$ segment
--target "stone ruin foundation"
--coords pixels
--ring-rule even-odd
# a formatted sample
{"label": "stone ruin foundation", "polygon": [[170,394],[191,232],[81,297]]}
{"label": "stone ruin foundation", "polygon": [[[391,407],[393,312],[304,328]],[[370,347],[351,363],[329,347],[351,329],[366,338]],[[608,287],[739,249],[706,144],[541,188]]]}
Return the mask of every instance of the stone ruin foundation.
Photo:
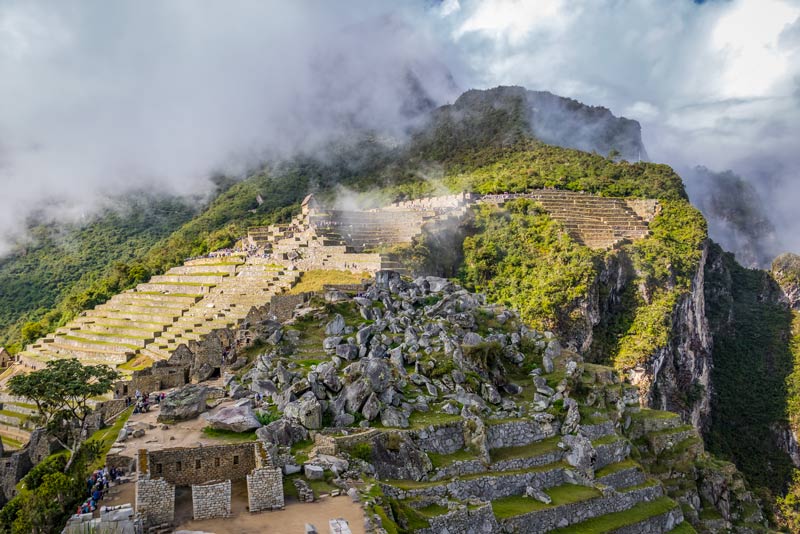
{"label": "stone ruin foundation", "polygon": [[142,516],[147,525],[159,525],[173,523],[175,518],[175,486],[191,486],[193,518],[197,520],[231,516],[231,483],[245,479],[247,486],[249,510],[253,512],[282,509],[284,505],[283,480],[280,468],[275,467],[268,453],[260,442],[186,448],[175,448],[151,451],[140,449],[138,453],[138,473],[135,492],[136,512]]}

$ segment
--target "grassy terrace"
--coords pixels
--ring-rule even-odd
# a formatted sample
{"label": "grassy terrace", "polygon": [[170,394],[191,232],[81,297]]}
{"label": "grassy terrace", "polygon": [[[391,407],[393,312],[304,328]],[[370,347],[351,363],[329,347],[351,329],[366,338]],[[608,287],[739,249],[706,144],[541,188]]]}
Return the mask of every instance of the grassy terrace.
{"label": "grassy terrace", "polygon": [[609,532],[624,526],[633,525],[647,519],[668,512],[678,505],[669,498],[663,497],[653,501],[640,503],[627,510],[601,516],[573,525],[553,531],[554,534],[600,534]]}
{"label": "grassy terrace", "polygon": [[636,468],[640,467],[638,463],[631,459],[627,459],[620,462],[608,465],[599,470],[595,474],[595,478],[598,479],[618,472],[624,470],[632,468]]}
{"label": "grassy terrace", "polygon": [[654,431],[647,434],[649,436],[663,436],[667,435],[676,434],[694,429],[692,425],[681,425],[681,426]]}
{"label": "grassy terrace", "polygon": [[500,461],[539,456],[558,451],[558,444],[560,440],[560,436],[556,436],[537,442],[523,446],[494,449],[490,450],[491,463],[495,463]]}
{"label": "grassy terrace", "polygon": [[0,415],[2,415],[15,418],[20,420],[20,423],[25,420],[28,416],[20,413],[18,412],[2,409],[1,411],[0,409]]}
{"label": "grassy terrace", "polygon": [[685,521],[680,524],[671,530],[670,529],[669,534],[697,534],[697,531],[687,522],[689,521]]}
{"label": "grassy terrace", "polygon": [[93,345],[104,346],[122,347],[129,348],[132,350],[137,350],[141,347],[134,345],[122,343],[110,342],[95,340],[88,339],[75,336],[66,335],[62,338],[69,340]]}
{"label": "grassy terrace", "polygon": [[321,291],[325,285],[335,285],[340,284],[344,285],[351,284],[358,284],[365,278],[371,277],[366,273],[351,273],[350,271],[322,270],[313,270],[302,273],[300,280],[289,292],[291,294],[297,294],[305,292]]}
{"label": "grassy terrace", "polygon": [[227,442],[242,442],[255,441],[257,438],[255,431],[241,433],[227,430],[216,429],[206,425],[202,430],[203,435],[208,438],[217,439]]}
{"label": "grassy terrace", "polygon": [[106,455],[111,448],[125,423],[133,412],[133,405],[120,414],[113,425],[97,431],[87,440],[87,443],[96,442],[100,444],[100,455],[90,467],[90,470],[97,469],[105,465]]}
{"label": "grassy terrace", "polygon": [[452,423],[460,422],[462,419],[460,415],[451,415],[431,410],[427,412],[414,412],[410,415],[409,420],[410,428],[421,428],[433,425],[433,426],[444,425]]}
{"label": "grassy terrace", "polygon": [[0,435],[0,439],[5,449],[6,448],[15,449],[19,449],[23,447],[24,443],[20,441],[5,435]]}
{"label": "grassy terrace", "polygon": [[[146,334],[149,334],[148,337],[153,337],[150,329],[135,327],[136,326],[106,324],[102,323],[85,323],[89,326],[93,325],[99,327],[112,328],[141,331]],[[163,327],[162,323],[152,322],[136,321],[136,324],[150,324],[156,327]],[[114,335],[113,333],[108,335]]]}
{"label": "grassy terrace", "polygon": [[637,485],[621,488],[618,490],[621,492],[630,492],[642,489],[659,485],[661,483],[657,479],[649,478],[642,483]]}
{"label": "grassy terrace", "polygon": [[153,339],[153,335],[140,335],[142,336],[136,335],[122,334],[107,332],[92,332],[91,336],[92,335],[104,337],[116,337],[133,339],[137,339],[146,340]]}
{"label": "grassy terrace", "polygon": [[623,438],[616,434],[610,434],[592,441],[592,445],[596,447],[599,446],[612,444],[622,440]]}
{"label": "grassy terrace", "polygon": [[639,412],[634,412],[630,414],[631,420],[656,419],[673,419],[679,417],[676,413],[672,412],[649,409],[642,408]]}
{"label": "grassy terrace", "polygon": [[[473,480],[489,476],[496,478],[517,475],[550,471],[556,469],[561,469],[569,467],[565,462],[555,462],[553,463],[527,469],[475,473],[459,477],[459,480],[466,481]],[[452,480],[430,481],[392,480],[387,480],[386,483],[401,489],[406,490],[423,489],[448,484]]]}
{"label": "grassy terrace", "polygon": [[602,496],[601,492],[594,488],[577,485],[566,484],[545,490],[552,500],[552,504],[546,504],[531,498],[522,496],[514,496],[498,499],[492,502],[492,508],[496,517],[501,520],[541,510],[588,500]]}
{"label": "grassy terrace", "polygon": [[150,295],[165,296],[186,298],[190,298],[199,299],[198,295],[194,294],[172,293],[166,293],[159,291],[136,291],[135,294],[144,295]]}
{"label": "grassy terrace", "polygon": [[437,504],[433,504],[416,510],[421,514],[427,517],[434,517],[438,516],[443,515],[449,512],[448,508]]}
{"label": "grassy terrace", "polygon": [[435,468],[441,468],[452,464],[458,461],[466,461],[478,459],[479,457],[475,452],[467,449],[464,449],[451,454],[443,455],[445,454],[428,453],[428,456]]}

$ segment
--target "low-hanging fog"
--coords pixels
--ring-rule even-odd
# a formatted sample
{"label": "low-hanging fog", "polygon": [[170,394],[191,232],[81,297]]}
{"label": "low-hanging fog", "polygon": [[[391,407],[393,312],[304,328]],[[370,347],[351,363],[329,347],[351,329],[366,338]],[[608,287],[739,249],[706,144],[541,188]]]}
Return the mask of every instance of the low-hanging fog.
{"label": "low-hanging fog", "polygon": [[[518,85],[568,96],[641,122],[649,159],[674,165],[687,181],[690,194],[699,205],[717,193],[695,166],[721,171],[729,169],[750,182],[778,233],[766,254],[781,249],[800,251],[800,218],[792,213],[800,198],[800,0],[617,1],[611,0],[419,0],[401,3],[372,1],[330,2],[133,2],[0,1],[0,254],[23,229],[26,214],[55,200],[53,216],[72,217],[90,212],[103,195],[144,188],[182,194],[208,191],[210,174],[217,171],[236,173],[266,158],[314,148],[347,125],[373,128],[398,138],[413,117],[408,104],[417,98],[444,105],[468,88]],[[736,243],[727,224],[711,224],[713,237],[734,248]]]}

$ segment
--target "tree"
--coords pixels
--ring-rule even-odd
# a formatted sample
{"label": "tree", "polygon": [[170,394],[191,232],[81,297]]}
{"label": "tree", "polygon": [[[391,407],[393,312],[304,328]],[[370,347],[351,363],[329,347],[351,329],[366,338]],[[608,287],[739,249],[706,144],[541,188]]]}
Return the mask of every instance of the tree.
{"label": "tree", "polygon": [[91,398],[105,394],[119,377],[119,373],[106,365],[83,366],[76,358],[49,361],[45,368],[28,374],[13,376],[9,382],[9,389],[12,394],[29,399],[36,404],[41,424],[50,430],[62,446],[70,452],[70,459],[65,468],[68,469],[80,444],[80,438],[85,428],[87,418],[92,411],[89,402]]}

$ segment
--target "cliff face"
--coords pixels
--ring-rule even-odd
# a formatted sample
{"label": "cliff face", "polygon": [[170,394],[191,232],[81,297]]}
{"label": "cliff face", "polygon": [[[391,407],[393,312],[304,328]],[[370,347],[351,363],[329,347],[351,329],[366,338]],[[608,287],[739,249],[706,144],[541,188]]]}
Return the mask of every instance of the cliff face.
{"label": "cliff face", "polygon": [[725,252],[714,243],[709,249],[705,288],[708,320],[713,338],[711,417],[705,437],[710,450],[734,460],[753,484],[769,488],[776,494],[781,494],[787,481],[791,479],[792,460],[797,458],[797,446],[787,420],[787,379],[793,368],[790,340],[792,325],[792,314],[785,301],[785,293],[768,272],[744,268],[736,262],[732,254]]}
{"label": "cliff face", "polygon": [[[680,295],[669,318],[670,331],[667,344],[656,349],[643,364],[629,371],[629,377],[639,388],[643,403],[650,407],[679,413],[699,431],[706,429],[710,412],[712,349],[713,343],[706,316],[705,271],[709,248],[705,245],[692,281],[691,290]],[[600,361],[612,355],[606,353],[609,342],[613,325],[629,310],[630,302],[629,292],[636,292],[645,300],[650,299],[650,290],[645,284],[638,282],[632,260],[624,250],[606,256],[586,300],[581,302],[579,308],[583,315],[582,327],[571,333],[571,339],[575,340],[579,350],[590,353],[593,360]]]}

